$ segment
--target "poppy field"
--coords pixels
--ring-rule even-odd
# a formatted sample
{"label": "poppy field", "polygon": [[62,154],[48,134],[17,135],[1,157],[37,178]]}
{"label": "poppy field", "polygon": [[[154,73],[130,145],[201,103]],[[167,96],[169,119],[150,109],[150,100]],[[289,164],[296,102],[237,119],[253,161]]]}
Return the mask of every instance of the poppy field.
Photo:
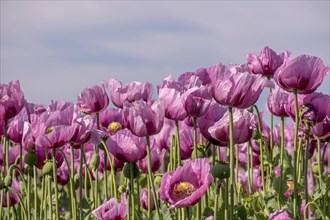
{"label": "poppy field", "polygon": [[[50,100],[50,104],[45,106],[30,102],[22,91],[18,80],[0,84],[0,219],[48,219],[52,220],[69,219],[131,220],[150,219],[198,220],[203,219],[249,220],[330,219],[330,96],[317,91],[330,69],[319,57],[304,54],[293,58],[288,50],[278,54],[267,46],[257,53],[249,53],[244,64],[218,64],[191,72],[185,72],[175,79],[170,75],[156,85],[146,82],[131,82],[125,85],[115,79],[106,79],[98,85],[92,85],[80,92],[75,103],[62,100]],[[263,106],[256,105],[264,89],[268,96]],[[264,119],[268,113],[269,119]]]}

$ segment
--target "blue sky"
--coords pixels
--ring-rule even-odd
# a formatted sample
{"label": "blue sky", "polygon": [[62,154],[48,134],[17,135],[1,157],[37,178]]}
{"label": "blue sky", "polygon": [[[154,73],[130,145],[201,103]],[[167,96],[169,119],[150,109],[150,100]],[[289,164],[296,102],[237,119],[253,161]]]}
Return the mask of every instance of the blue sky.
{"label": "blue sky", "polygon": [[[149,1],[137,2],[129,1],[1,1],[1,82],[5,83],[18,78],[28,100],[40,104],[48,104],[51,99],[62,99],[75,102],[78,95],[85,87],[92,86],[110,78],[115,78],[125,83],[132,81],[149,81],[155,85],[170,74],[176,77],[182,73],[195,70],[200,67],[208,67],[220,62],[226,64],[246,62],[245,57],[250,52],[258,53],[262,48],[267,45],[279,53],[285,50],[291,51],[293,57],[306,53],[320,57],[326,64],[330,65],[329,1],[206,1],[202,2],[190,1],[175,2]],[[329,75],[318,90],[329,94]],[[264,105],[264,97],[259,104]]]}

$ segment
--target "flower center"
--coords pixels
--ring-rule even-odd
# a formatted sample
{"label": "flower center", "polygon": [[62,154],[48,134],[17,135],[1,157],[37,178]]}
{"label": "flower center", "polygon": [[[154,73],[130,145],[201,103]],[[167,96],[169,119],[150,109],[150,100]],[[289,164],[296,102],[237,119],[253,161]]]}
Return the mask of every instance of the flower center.
{"label": "flower center", "polygon": [[52,132],[53,130],[54,132],[54,128],[52,127],[50,127],[45,130],[45,134],[48,134]]}
{"label": "flower center", "polygon": [[118,122],[111,122],[108,126],[108,130],[111,132],[115,133],[119,130],[121,129],[121,124]]}
{"label": "flower center", "polygon": [[178,200],[181,200],[191,195],[195,190],[195,188],[191,183],[187,182],[181,182],[176,184],[175,185],[173,191],[173,197]]}

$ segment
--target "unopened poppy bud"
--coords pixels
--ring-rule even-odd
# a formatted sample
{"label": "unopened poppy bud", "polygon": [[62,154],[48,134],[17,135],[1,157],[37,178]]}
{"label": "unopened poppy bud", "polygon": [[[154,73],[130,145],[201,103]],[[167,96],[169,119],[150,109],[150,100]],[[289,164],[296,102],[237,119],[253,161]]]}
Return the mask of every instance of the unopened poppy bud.
{"label": "unopened poppy bud", "polygon": [[158,174],[156,174],[154,180],[154,184],[157,186],[159,186],[161,182],[162,178],[162,175]]}
{"label": "unopened poppy bud", "polygon": [[94,153],[92,157],[90,163],[90,167],[91,165],[92,170],[94,170],[94,171],[98,169],[100,162],[100,158],[99,154],[95,153]]}
{"label": "unopened poppy bud", "polygon": [[124,166],[123,172],[124,176],[129,179],[130,177],[131,171],[131,167],[129,166],[133,166],[132,171],[133,171],[132,176],[134,180],[135,178],[139,177],[140,171],[136,163],[126,163],[125,168]]}
{"label": "unopened poppy bud", "polygon": [[28,152],[25,156],[24,159],[25,164],[26,164],[30,166],[32,166],[38,163],[38,158],[35,152],[29,151]]}
{"label": "unopened poppy bud", "polygon": [[301,105],[299,115],[302,121],[306,123],[308,123],[312,125],[316,124],[318,115],[318,111],[311,103],[307,103],[303,105]]}
{"label": "unopened poppy bud", "polygon": [[43,175],[45,176],[49,175],[47,176],[52,176],[53,172],[53,165],[51,161],[47,160],[44,165],[42,171],[43,171]]}
{"label": "unopened poppy bud", "polygon": [[4,182],[5,186],[10,187],[11,187],[12,183],[12,177],[9,175],[7,175],[4,180]]}
{"label": "unopened poppy bud", "polygon": [[216,178],[222,179],[226,179],[230,177],[230,171],[229,164],[225,162],[219,161],[217,161],[215,165],[212,167],[211,172],[212,176]]}
{"label": "unopened poppy bud", "polygon": [[319,172],[318,165],[316,162],[312,167],[312,171],[314,174],[318,174]]}
{"label": "unopened poppy bud", "polygon": [[258,140],[262,137],[262,136],[258,130],[255,130],[253,133],[253,139]]}

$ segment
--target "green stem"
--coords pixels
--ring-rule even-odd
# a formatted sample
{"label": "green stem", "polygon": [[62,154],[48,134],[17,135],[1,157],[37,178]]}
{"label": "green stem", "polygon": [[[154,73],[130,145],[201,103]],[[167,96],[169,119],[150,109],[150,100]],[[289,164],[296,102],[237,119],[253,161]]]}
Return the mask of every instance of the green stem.
{"label": "green stem", "polygon": [[159,219],[163,219],[162,218],[160,214],[158,202],[158,198],[156,192],[154,184],[153,176],[151,170],[151,156],[150,145],[150,141],[149,136],[146,136],[147,148],[148,166],[148,174],[152,190],[153,197],[154,199],[155,206],[158,216]]}
{"label": "green stem", "polygon": [[259,140],[260,154],[260,165],[262,181],[262,188],[264,192],[266,190],[265,185],[264,168],[264,153],[262,137],[262,123],[258,108],[256,105],[253,105],[256,111],[258,123],[258,131],[260,135],[261,136]]}
{"label": "green stem", "polygon": [[35,166],[33,166],[34,183],[34,219],[38,219],[37,210],[38,205],[37,201],[38,203],[37,198],[37,171]]}
{"label": "green stem", "polygon": [[53,210],[52,199],[51,184],[51,177],[48,177],[47,181],[48,179],[47,185],[48,183],[48,191],[49,207],[50,215],[50,219],[53,220]]}
{"label": "green stem", "polygon": [[176,129],[176,134],[177,146],[176,144],[177,148],[177,167],[181,166],[181,150],[180,137],[179,128],[179,124],[177,120],[175,121]]}
{"label": "green stem", "polygon": [[23,201],[21,197],[18,193],[14,188],[8,187],[9,191],[11,191],[14,195],[15,193],[15,195],[18,199],[20,203],[22,209],[23,209],[25,216],[27,216],[27,211]]}
{"label": "green stem", "polygon": [[[103,154],[104,166],[103,170],[104,176],[104,187],[105,197],[107,201],[109,198],[109,191],[108,182],[107,167],[107,157],[106,153]],[[111,184],[110,187],[111,188],[112,188]],[[110,160],[109,162],[111,163]]]}
{"label": "green stem", "polygon": [[319,179],[318,177],[319,183],[319,187],[321,190],[322,186],[322,182],[321,177],[323,170],[322,172],[321,163],[321,152],[320,145],[321,147],[320,140],[319,138],[315,139],[317,140],[317,158],[318,168],[319,176],[318,174]]}
{"label": "green stem", "polygon": [[[308,157],[309,150],[310,132],[310,127],[308,123],[305,123],[306,127],[306,142],[304,164],[304,187],[305,197],[306,205],[308,202],[308,177],[307,173]],[[308,215],[308,208],[307,210],[307,217]]]}
{"label": "green stem", "polygon": [[52,156],[53,172],[54,185],[55,193],[55,219],[59,220],[59,212],[58,195],[58,189],[57,174],[56,157],[56,148],[53,148],[52,151]]}
{"label": "green stem", "polygon": [[303,173],[302,166],[303,159],[302,146],[302,140],[300,137],[298,143],[297,160],[297,165],[295,166],[297,166],[296,170],[297,176],[297,183],[298,185],[301,184],[301,174]]}
{"label": "green stem", "polygon": [[197,158],[197,118],[195,117],[193,117],[194,134],[194,158]]}
{"label": "green stem", "polygon": [[218,179],[216,179],[216,186],[215,191],[216,195],[214,205],[214,218],[215,220],[218,219],[217,213],[218,207],[219,196],[220,188],[220,183]]}
{"label": "green stem", "polygon": [[[27,179],[27,193],[26,191],[27,195],[27,215],[28,213],[27,218],[29,220],[31,217],[31,177],[29,172],[28,170]],[[30,167],[30,166],[28,166],[27,168],[29,171]]]}
{"label": "green stem", "polygon": [[229,113],[229,126],[230,146],[230,172],[231,172],[229,180],[230,190],[230,218],[228,219],[233,220],[234,218],[234,185],[235,181],[234,172],[234,136],[233,117],[233,111],[231,106],[228,107]]}
{"label": "green stem", "polygon": [[[73,219],[77,219],[76,212],[76,202],[74,190],[74,150],[72,144],[70,144],[71,162],[71,169],[69,169],[70,173],[70,197],[71,205],[72,215]],[[65,156],[64,158],[66,158]]]}
{"label": "green stem", "polygon": [[298,188],[297,181],[297,147],[298,133],[299,119],[298,100],[297,92],[295,89],[293,93],[294,95],[294,100],[295,118],[295,124],[294,143],[294,156],[293,160],[294,167],[293,171],[294,187],[293,207],[294,220],[296,220],[298,219],[297,210],[298,206],[297,208],[298,193],[297,188]]}
{"label": "green stem", "polygon": [[248,181],[249,193],[252,194],[252,176],[253,174],[251,175],[252,166],[251,165],[251,159],[250,155],[252,154],[251,148],[252,148],[250,141],[248,143],[247,155],[248,174]]}
{"label": "green stem", "polygon": [[215,165],[216,157],[216,147],[213,143],[212,146],[212,165],[214,166]]}
{"label": "green stem", "polygon": [[278,205],[280,209],[281,207],[280,199],[282,195],[282,189],[283,173],[284,149],[284,131],[285,121],[284,117],[281,117],[280,130],[280,182],[281,184],[279,186],[278,201]]}
{"label": "green stem", "polygon": [[131,203],[132,204],[131,207],[132,219],[134,220],[135,218],[135,207],[134,192],[134,182],[133,171],[134,173],[133,165],[134,167],[133,163],[131,163],[129,164],[130,168],[130,187]]}
{"label": "green stem", "polygon": [[[83,156],[84,152],[83,149],[83,145],[80,145],[80,157],[79,174],[79,219],[81,220],[83,219],[82,206],[83,197],[82,192],[83,183],[82,176],[83,160]],[[87,188],[85,188],[85,192],[87,193]],[[84,174],[87,175],[87,172]]]}
{"label": "green stem", "polygon": [[116,178],[114,164],[114,158],[111,158],[110,154],[107,147],[103,141],[102,142],[103,146],[108,158],[110,164],[111,174],[112,184],[113,186],[114,198],[117,198],[117,193]]}
{"label": "green stem", "polygon": [[150,182],[150,178],[147,178],[147,182],[148,194],[148,219],[151,219],[151,191]]}
{"label": "green stem", "polygon": [[47,215],[45,215],[45,218],[43,218],[43,213],[44,209],[47,209],[43,207],[46,207],[44,206],[45,202],[44,200],[46,200],[45,197],[46,197],[45,194],[46,193],[45,186],[45,178],[42,178],[41,183],[42,187],[41,185],[42,189],[40,190],[42,191],[40,203],[40,219],[45,219],[47,218]]}

